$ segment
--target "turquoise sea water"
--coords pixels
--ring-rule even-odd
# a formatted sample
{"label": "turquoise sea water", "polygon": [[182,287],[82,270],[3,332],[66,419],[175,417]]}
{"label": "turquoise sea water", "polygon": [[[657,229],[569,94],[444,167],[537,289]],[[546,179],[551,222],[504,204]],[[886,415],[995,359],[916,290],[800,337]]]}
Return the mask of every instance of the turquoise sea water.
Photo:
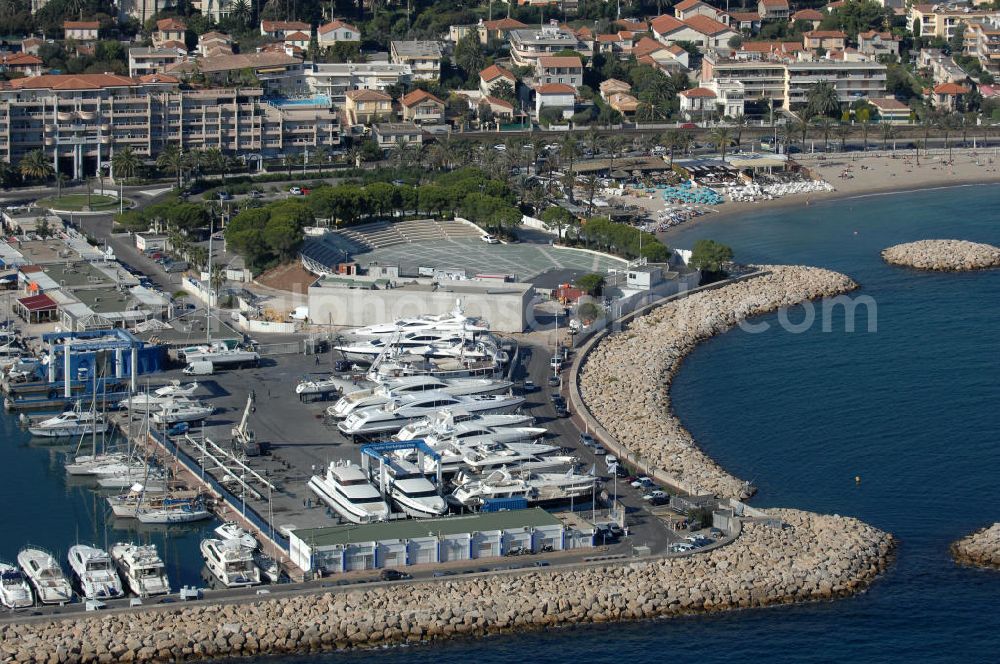
{"label": "turquoise sea water", "polygon": [[946,551],[951,540],[1000,518],[1000,340],[1000,271],[962,274],[927,274],[883,265],[878,250],[899,242],[930,238],[960,238],[1000,244],[1000,186],[980,186],[829,202],[798,210],[763,212],[678,230],[667,239],[678,247],[705,236],[732,244],[741,260],[806,263],[838,269],[854,277],[878,304],[877,332],[844,333],[842,315],[825,334],[819,325],[803,334],[730,332],[707,342],[689,357],[676,380],[673,394],[677,412],[709,453],[738,476],[753,479],[761,489],[755,503],[854,515],[898,535],[899,557],[888,573],[866,595],[836,602],[621,625],[591,626],[422,647],[294,659],[298,662],[501,663],[521,661],[733,662],[734,658],[775,662],[990,662],[1000,660],[1000,573],[954,566]]}

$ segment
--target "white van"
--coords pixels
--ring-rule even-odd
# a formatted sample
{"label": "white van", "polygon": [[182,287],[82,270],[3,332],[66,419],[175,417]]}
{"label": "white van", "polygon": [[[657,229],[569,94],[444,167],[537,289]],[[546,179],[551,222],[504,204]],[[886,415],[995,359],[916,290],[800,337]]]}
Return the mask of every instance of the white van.
{"label": "white van", "polygon": [[214,364],[210,361],[196,361],[188,364],[182,371],[183,374],[200,376],[207,375],[212,375],[214,372]]}

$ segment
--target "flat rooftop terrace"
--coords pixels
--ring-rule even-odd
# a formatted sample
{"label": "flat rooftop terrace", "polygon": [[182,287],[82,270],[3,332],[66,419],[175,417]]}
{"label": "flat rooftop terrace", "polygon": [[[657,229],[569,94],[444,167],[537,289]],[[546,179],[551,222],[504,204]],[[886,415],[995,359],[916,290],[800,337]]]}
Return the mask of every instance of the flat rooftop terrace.
{"label": "flat rooftop terrace", "polygon": [[464,269],[469,277],[479,274],[515,274],[518,281],[529,281],[538,275],[552,268],[562,268],[605,273],[609,267],[623,268],[627,263],[623,260],[579,250],[532,243],[489,245],[476,238],[439,239],[432,242],[415,242],[390,246],[354,255],[352,259],[361,264],[377,262],[383,265],[399,265],[403,274],[416,274],[418,266],[447,270]]}

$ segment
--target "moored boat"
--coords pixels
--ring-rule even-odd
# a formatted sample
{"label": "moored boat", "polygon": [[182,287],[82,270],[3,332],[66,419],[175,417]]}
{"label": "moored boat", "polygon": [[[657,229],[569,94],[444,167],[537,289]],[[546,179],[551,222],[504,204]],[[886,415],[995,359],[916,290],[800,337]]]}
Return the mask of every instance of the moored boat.
{"label": "moored boat", "polygon": [[80,588],[82,596],[88,599],[97,599],[102,600],[120,597],[124,594],[121,582],[115,571],[111,558],[105,551],[89,545],[77,544],[70,548],[68,554],[68,561],[74,577]]}
{"label": "moored boat", "polygon": [[370,523],[387,519],[390,511],[387,502],[365,475],[361,468],[345,460],[330,463],[323,476],[314,475],[309,481],[308,486],[320,499],[348,521],[361,524]]}
{"label": "moored boat", "polygon": [[19,552],[17,559],[19,565],[24,572],[35,592],[37,600],[43,604],[57,604],[62,605],[72,601],[73,595],[72,587],[55,558],[48,552],[35,547],[26,547]]}
{"label": "moored boat", "polygon": [[210,572],[225,586],[230,588],[256,585],[260,584],[260,571],[253,559],[253,552],[234,540],[223,540],[210,538],[202,540],[200,547],[202,555]]}
{"label": "moored boat", "polygon": [[16,567],[7,563],[0,562],[0,604],[9,609],[17,610],[33,606],[34,602],[31,587],[25,574]]}
{"label": "moored boat", "polygon": [[138,545],[131,543],[119,543],[111,548],[111,557],[130,591],[140,597],[145,597],[166,594],[170,592],[169,582],[165,571],[165,566],[154,545]]}

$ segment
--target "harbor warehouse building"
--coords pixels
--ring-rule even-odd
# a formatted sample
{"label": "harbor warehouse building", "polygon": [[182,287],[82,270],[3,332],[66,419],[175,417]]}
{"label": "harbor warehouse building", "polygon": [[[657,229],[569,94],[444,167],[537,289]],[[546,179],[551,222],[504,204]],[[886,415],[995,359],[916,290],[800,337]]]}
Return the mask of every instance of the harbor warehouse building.
{"label": "harbor warehouse building", "polygon": [[348,326],[365,326],[406,317],[445,313],[454,309],[457,300],[461,300],[465,315],[489,320],[492,330],[499,332],[521,332],[526,328],[529,318],[529,308],[533,293],[532,284],[507,282],[499,280],[444,280],[418,279],[399,282],[388,279],[365,280],[350,276],[329,275],[320,278],[309,288],[308,295],[310,317],[315,323]]}
{"label": "harbor warehouse building", "polygon": [[524,550],[534,552],[588,547],[592,544],[592,531],[589,538],[576,536],[560,519],[540,508],[534,508],[421,520],[399,520],[366,525],[350,525],[295,530],[290,533],[290,556],[293,563],[305,571],[324,574],[362,570],[403,567],[413,565],[500,557],[512,550]]}

